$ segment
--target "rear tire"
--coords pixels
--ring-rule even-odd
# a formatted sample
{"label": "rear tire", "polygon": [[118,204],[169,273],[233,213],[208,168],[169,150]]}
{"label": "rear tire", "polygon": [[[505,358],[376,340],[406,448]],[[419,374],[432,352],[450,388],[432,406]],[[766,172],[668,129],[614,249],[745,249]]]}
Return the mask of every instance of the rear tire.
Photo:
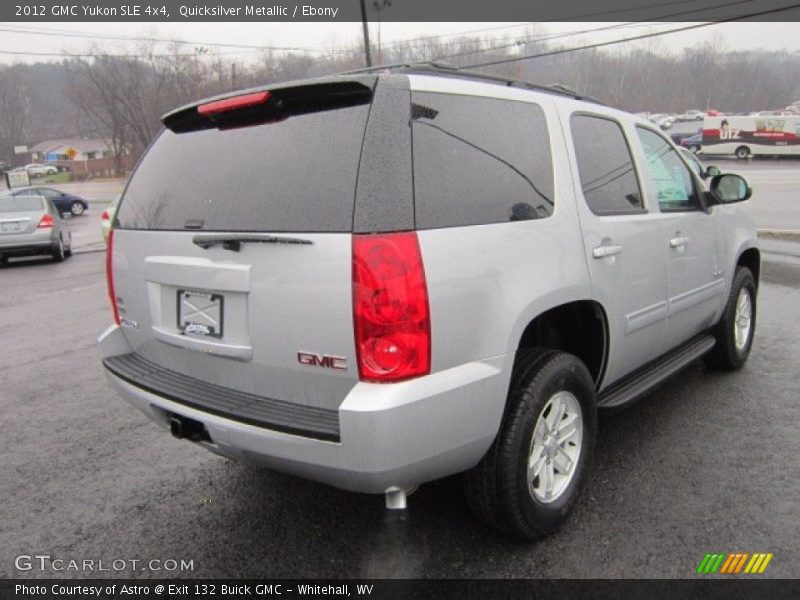
{"label": "rear tire", "polygon": [[587,475],[596,436],[596,412],[593,381],[585,365],[573,355],[545,349],[526,349],[520,351],[511,384],[506,412],[498,434],[490,449],[478,465],[464,475],[465,491],[469,505],[478,518],[497,531],[521,539],[536,540],[556,530],[564,521],[576,503]]}
{"label": "rear tire", "polygon": [[737,370],[743,367],[749,356],[752,346],[756,322],[756,289],[754,277],[749,269],[745,267],[738,267],[735,273],[728,300],[719,323],[715,327],[714,332],[716,343],[711,352],[705,356],[705,361],[710,367],[721,370]]}
{"label": "rear tire", "polygon": [[53,261],[57,263],[64,261],[65,257],[65,249],[62,241],[60,237],[55,247],[53,248],[52,253]]}
{"label": "rear tire", "polygon": [[744,146],[741,146],[736,149],[735,153],[738,159],[747,159],[750,155],[750,151],[748,147]]}

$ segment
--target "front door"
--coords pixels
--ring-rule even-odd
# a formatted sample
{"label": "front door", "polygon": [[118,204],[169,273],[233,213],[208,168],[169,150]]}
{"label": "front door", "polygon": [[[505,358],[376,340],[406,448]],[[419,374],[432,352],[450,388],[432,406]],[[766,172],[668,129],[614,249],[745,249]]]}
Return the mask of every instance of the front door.
{"label": "front door", "polygon": [[641,142],[647,165],[645,174],[662,214],[662,247],[668,267],[668,310],[665,340],[665,350],[673,348],[713,325],[725,290],[725,282],[713,215],[706,212],[702,207],[699,188],[689,169],[676,151],[662,135],[648,128],[636,127],[637,136]]}

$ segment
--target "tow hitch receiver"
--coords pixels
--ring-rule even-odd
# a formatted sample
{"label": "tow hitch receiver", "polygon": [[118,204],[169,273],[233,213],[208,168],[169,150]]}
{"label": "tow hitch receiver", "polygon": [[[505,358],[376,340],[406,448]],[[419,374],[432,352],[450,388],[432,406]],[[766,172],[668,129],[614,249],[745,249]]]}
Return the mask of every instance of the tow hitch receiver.
{"label": "tow hitch receiver", "polygon": [[173,436],[179,439],[187,439],[191,441],[204,441],[211,442],[211,439],[203,423],[183,416],[172,414],[169,419],[170,429]]}

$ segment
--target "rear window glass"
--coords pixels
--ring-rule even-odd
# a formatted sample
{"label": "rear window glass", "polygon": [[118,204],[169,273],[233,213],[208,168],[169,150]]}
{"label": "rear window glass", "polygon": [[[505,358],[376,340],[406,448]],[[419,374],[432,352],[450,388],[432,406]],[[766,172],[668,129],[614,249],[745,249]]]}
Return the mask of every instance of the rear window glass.
{"label": "rear window glass", "polygon": [[631,153],[620,125],[616,122],[606,118],[579,114],[572,117],[571,128],[582,191],[586,202],[592,212],[598,215],[607,215],[630,214],[644,212],[641,193]]}
{"label": "rear window glass", "polygon": [[44,210],[44,200],[41,196],[22,195],[18,196],[4,196],[0,197],[0,213],[24,212],[29,211],[40,211]]}
{"label": "rear window glass", "polygon": [[359,105],[291,116],[282,121],[221,130],[213,128],[181,133],[164,130],[138,166],[122,199],[118,215],[118,226],[122,228],[162,230],[317,232],[346,232],[352,229],[355,187],[362,143],[369,105]]}
{"label": "rear window glass", "polygon": [[544,218],[550,216],[553,210],[553,169],[546,121],[542,108],[534,104],[497,99],[428,93],[414,93],[412,99],[415,205],[416,222],[419,229],[472,225]]}

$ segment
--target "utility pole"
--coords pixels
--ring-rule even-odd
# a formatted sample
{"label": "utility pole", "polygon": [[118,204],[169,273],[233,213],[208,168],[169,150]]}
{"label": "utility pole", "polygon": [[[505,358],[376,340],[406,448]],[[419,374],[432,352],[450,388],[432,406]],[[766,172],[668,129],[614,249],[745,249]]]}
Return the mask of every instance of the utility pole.
{"label": "utility pole", "polygon": [[365,0],[360,0],[362,20],[364,43],[366,65],[368,68],[372,66],[372,62],[371,58],[368,25],[366,11]]}
{"label": "utility pole", "polygon": [[381,11],[386,8],[391,6],[391,0],[373,0],[373,8],[376,12],[378,19],[378,42],[377,46],[378,52],[378,63],[379,65],[383,64],[382,54],[381,33]]}

